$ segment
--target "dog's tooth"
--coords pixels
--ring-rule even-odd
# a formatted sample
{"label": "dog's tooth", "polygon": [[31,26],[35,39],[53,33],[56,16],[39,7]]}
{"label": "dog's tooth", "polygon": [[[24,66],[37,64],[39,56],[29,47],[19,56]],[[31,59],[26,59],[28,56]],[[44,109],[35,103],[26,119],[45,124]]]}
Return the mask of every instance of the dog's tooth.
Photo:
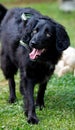
{"label": "dog's tooth", "polygon": [[46,49],[42,49],[42,52],[46,51],[44,50]]}

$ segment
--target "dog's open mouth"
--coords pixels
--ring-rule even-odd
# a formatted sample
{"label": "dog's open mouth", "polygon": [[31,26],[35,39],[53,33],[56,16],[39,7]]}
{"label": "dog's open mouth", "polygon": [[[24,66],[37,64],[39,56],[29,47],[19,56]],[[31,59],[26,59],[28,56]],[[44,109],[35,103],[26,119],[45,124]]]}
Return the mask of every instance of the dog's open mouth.
{"label": "dog's open mouth", "polygon": [[[46,49],[42,48],[44,49],[37,49],[33,48],[31,52],[29,54],[30,59],[33,60],[37,59],[42,53],[46,51]],[[20,41],[20,45],[24,47],[28,50],[29,50],[29,46],[21,40]]]}
{"label": "dog's open mouth", "polygon": [[46,50],[44,49],[37,49],[33,48],[31,54],[30,52],[29,56],[31,60],[36,60],[34,59],[38,58],[38,56],[39,56]]}

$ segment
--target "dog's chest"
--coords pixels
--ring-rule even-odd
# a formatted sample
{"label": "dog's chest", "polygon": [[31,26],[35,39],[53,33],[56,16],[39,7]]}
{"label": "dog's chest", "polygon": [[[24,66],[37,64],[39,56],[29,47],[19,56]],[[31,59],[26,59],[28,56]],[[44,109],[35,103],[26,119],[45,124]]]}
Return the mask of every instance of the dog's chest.
{"label": "dog's chest", "polygon": [[40,62],[30,62],[27,64],[26,71],[27,77],[32,79],[36,81],[37,82],[42,82],[46,80],[52,75],[54,70],[54,66],[51,64],[44,63]]}

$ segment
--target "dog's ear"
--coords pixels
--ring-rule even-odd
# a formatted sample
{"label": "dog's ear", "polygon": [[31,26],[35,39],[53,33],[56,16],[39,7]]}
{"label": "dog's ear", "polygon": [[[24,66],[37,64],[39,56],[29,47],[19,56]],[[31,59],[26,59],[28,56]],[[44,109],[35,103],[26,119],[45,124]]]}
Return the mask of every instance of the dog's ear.
{"label": "dog's ear", "polygon": [[0,5],[0,24],[5,15],[8,10],[1,4]]}
{"label": "dog's ear", "polygon": [[58,24],[56,24],[56,47],[59,52],[61,52],[66,49],[67,49],[67,48],[70,44],[70,40],[68,35],[66,31],[62,25]]}
{"label": "dog's ear", "polygon": [[31,34],[34,28],[37,23],[37,19],[33,17],[31,17],[27,22],[26,27],[25,25],[25,30],[24,30],[22,39],[25,43],[29,43],[29,42],[31,38]]}

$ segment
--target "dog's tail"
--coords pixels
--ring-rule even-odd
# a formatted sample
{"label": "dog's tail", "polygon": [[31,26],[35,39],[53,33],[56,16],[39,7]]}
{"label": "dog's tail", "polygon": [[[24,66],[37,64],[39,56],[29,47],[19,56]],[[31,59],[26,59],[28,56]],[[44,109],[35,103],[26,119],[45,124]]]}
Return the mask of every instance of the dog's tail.
{"label": "dog's tail", "polygon": [[0,25],[1,23],[1,22],[3,19],[7,11],[7,10],[1,3],[0,5]]}

